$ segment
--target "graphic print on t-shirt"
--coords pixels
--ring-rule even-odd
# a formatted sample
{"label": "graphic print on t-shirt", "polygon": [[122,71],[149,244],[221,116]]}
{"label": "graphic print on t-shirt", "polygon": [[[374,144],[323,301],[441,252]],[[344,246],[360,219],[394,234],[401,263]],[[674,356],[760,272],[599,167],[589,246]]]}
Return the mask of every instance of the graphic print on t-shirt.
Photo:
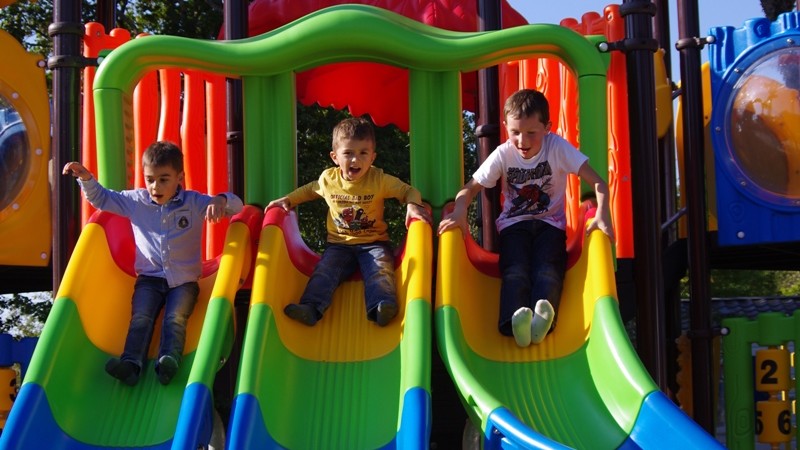
{"label": "graphic print on t-shirt", "polygon": [[370,218],[367,212],[375,195],[359,195],[337,194],[332,196],[332,200],[339,211],[333,217],[334,223],[341,231],[351,235],[358,235],[368,230],[371,230],[376,220]]}
{"label": "graphic print on t-shirt", "polygon": [[546,160],[532,169],[515,167],[508,168],[506,176],[508,199],[513,205],[507,212],[506,217],[515,217],[521,215],[537,215],[547,212],[550,204],[550,195],[552,171],[549,164]]}

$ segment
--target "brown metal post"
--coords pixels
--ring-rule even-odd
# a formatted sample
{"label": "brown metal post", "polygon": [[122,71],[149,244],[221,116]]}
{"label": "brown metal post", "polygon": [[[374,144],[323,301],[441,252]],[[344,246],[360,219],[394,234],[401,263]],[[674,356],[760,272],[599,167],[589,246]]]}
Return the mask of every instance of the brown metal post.
{"label": "brown metal post", "polygon": [[98,0],[96,6],[96,21],[102,24],[107,33],[108,32],[116,27],[116,0]]}
{"label": "brown metal post", "polygon": [[53,104],[52,122],[53,132],[51,151],[53,162],[53,178],[51,202],[53,241],[52,263],[53,271],[53,295],[57,292],[69,258],[76,243],[80,228],[79,194],[77,186],[72,177],[62,176],[60,169],[68,162],[78,159],[80,144],[79,134],[80,126],[80,84],[83,61],[81,54],[81,42],[84,31],[81,21],[81,0],[61,0],[54,3],[53,22],[49,27],[49,34],[53,40],[53,56],[48,59],[48,67],[52,70]]}
{"label": "brown metal post", "polygon": [[626,53],[630,126],[632,188],[634,227],[634,246],[636,250],[634,273],[636,282],[637,318],[637,348],[642,362],[661,389],[667,391],[665,355],[665,328],[660,221],[661,201],[659,189],[660,177],[655,110],[655,91],[653,53],[657,48],[657,42],[653,39],[652,19],[656,12],[656,6],[648,0],[631,0],[623,3],[620,10],[626,24],[626,37],[623,48]]}
{"label": "brown metal post", "polygon": [[[481,164],[489,155],[500,143],[500,127],[501,119],[499,109],[499,79],[497,66],[482,69],[478,71],[478,111],[476,123],[476,135],[478,146],[478,160]],[[500,186],[489,189],[483,189],[480,198],[480,217],[482,229],[481,242],[483,248],[497,252],[499,239],[494,222],[500,211]],[[500,0],[479,0],[478,5],[479,16],[478,17],[479,31],[501,30]]]}
{"label": "brown metal post", "polygon": [[[229,184],[229,190],[246,200],[244,193],[244,161],[242,80],[226,79],[227,103],[227,141]],[[238,291],[234,299],[235,333],[233,345],[228,360],[220,370],[214,384],[214,396],[227,406],[221,409],[223,422],[227,422],[227,412],[233,401],[237,372],[241,356],[241,349],[249,307],[250,291],[242,289]],[[225,39],[230,40],[248,37],[248,6],[246,0],[230,0],[224,2],[224,27]]]}
{"label": "brown metal post", "polygon": [[693,401],[694,420],[710,433],[714,434],[713,406],[712,353],[712,342],[713,336],[711,324],[709,249],[707,240],[705,171],[701,63],[701,50],[704,42],[699,41],[699,16],[697,0],[679,0],[678,8],[679,39],[676,46],[680,53],[680,62],[683,114],[682,119],[686,176],[685,184],[687,201],[687,236],[690,288],[690,327],[689,336],[691,340]]}
{"label": "brown metal post", "polygon": [[[229,185],[232,192],[244,199],[244,171],[243,118],[242,81],[237,79],[227,79],[227,135],[229,168]],[[247,2],[243,0],[224,1],[224,31],[226,40],[246,38],[248,33],[248,15]]]}

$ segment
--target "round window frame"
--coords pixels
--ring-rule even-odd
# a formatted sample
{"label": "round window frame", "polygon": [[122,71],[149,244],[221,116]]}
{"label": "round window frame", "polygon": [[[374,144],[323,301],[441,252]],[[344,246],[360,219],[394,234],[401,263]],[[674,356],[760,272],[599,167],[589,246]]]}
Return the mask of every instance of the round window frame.
{"label": "round window frame", "polygon": [[[724,72],[719,90],[716,94],[712,111],[711,130],[718,139],[714,139],[715,157],[719,165],[724,168],[723,174],[738,191],[757,203],[766,203],[777,209],[794,212],[800,204],[800,196],[781,195],[762,187],[748,175],[736,154],[733,143],[731,116],[736,95],[739,91],[735,88],[757,69],[760,64],[772,57],[778,52],[788,49],[799,50],[800,34],[794,34],[792,39],[784,34],[767,40],[743,53],[737,61]],[[719,148],[720,142],[723,147]]]}

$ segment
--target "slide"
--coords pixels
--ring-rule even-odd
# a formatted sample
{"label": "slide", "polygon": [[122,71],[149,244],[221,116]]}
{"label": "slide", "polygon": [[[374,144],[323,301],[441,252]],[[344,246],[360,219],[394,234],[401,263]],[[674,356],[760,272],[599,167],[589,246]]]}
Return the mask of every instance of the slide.
{"label": "slide", "polygon": [[723,447],[685,414],[660,391],[639,360],[629,340],[618,312],[611,247],[607,237],[597,230],[570,250],[570,259],[555,330],[540,344],[519,349],[512,338],[501,336],[497,330],[500,282],[497,255],[481,248],[470,237],[464,239],[459,228],[442,234],[439,244],[435,320],[438,347],[470,418],[482,434],[483,448],[676,449],[711,449]]}
{"label": "slide", "polygon": [[302,449],[373,449],[380,448],[423,449],[429,446],[431,422],[430,372],[431,342],[432,231],[429,224],[419,221],[411,222],[404,247],[397,254],[396,275],[399,315],[384,328],[366,320],[363,284],[355,274],[336,290],[332,304],[321,321],[311,328],[287,318],[282,311],[287,304],[297,302],[319,256],[308,248],[301,238],[295,213],[272,207],[266,212],[254,271],[251,303],[243,346],[236,390],[227,436],[226,449],[279,448]]}
{"label": "slide", "polygon": [[[153,369],[160,335],[160,319],[156,326],[147,363],[138,384],[132,388],[107,375],[103,367],[108,357],[121,355],[130,317],[130,304],[135,279],[133,234],[128,220],[111,213],[97,212],[82,231],[69,263],[25,378],[0,439],[1,449],[85,449],[118,448],[167,449],[178,439],[209,442],[211,431],[210,391],[214,375],[230,352],[233,340],[233,301],[236,291],[246,279],[252,265],[253,231],[258,232],[262,213],[255,207],[246,205],[244,210],[232,218],[221,256],[204,262],[198,302],[188,324],[184,360],[176,377],[165,387],[159,383]],[[184,445],[176,443],[175,448],[197,448],[197,444]]]}

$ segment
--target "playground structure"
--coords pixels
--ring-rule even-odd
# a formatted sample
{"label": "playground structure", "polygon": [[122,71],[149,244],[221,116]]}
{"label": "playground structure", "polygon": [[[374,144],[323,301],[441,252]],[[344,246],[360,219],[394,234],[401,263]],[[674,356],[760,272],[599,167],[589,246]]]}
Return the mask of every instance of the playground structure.
{"label": "playground structure", "polygon": [[[581,101],[581,107],[570,109],[569,107],[561,108],[559,115],[554,115],[560,122],[564,117],[562,126],[555,127],[568,137],[571,130],[573,143],[583,143],[580,148],[591,155],[591,161],[596,168],[604,168],[597,172],[604,173],[606,166],[613,166],[617,171],[609,171],[611,188],[621,195],[630,195],[630,188],[618,188],[626,182],[625,161],[619,158],[622,154],[610,149],[610,164],[606,164],[606,149],[602,143],[613,140],[605,137],[606,133],[612,134],[611,130],[604,130],[608,123],[608,127],[619,126],[622,131],[629,127],[604,117],[610,111],[619,111],[624,102],[609,94],[609,105],[616,101],[615,106],[606,109],[604,105],[590,107],[586,96],[569,97],[580,92],[605,90],[606,77],[604,67],[607,62],[594,49],[581,53],[581,57],[557,53],[565,51],[568,53],[585,46],[586,40],[583,40],[584,44],[566,45],[559,41],[559,49],[554,52],[577,74],[576,79],[571,79],[566,75],[561,83],[552,82],[556,78],[556,72],[568,74],[571,71],[560,68],[557,63],[548,71],[548,59],[524,59],[541,54],[552,54],[553,52],[548,46],[560,39],[571,42],[580,42],[575,39],[573,34],[563,33],[562,28],[536,25],[527,28],[540,30],[541,34],[530,31],[530,36],[525,31],[511,32],[508,29],[498,34],[504,36],[497,41],[502,42],[505,50],[502,56],[495,56],[492,58],[480,56],[466,64],[446,58],[417,61],[414,56],[404,54],[388,43],[379,49],[374,48],[364,50],[364,54],[350,54],[334,47],[335,45],[323,39],[325,26],[312,27],[307,23],[312,22],[315,26],[322,24],[325,15],[316,13],[306,18],[297,27],[305,26],[314,31],[307,32],[318,39],[306,44],[306,47],[292,47],[293,50],[300,50],[300,56],[285,56],[283,64],[291,66],[296,63],[293,58],[297,57],[306,68],[324,64],[310,56],[303,58],[303,50],[309,54],[323,43],[333,46],[328,48],[331,50],[325,65],[336,61],[333,59],[340,58],[341,61],[362,60],[385,63],[389,60],[409,71],[409,126],[412,131],[412,183],[419,188],[438,213],[452,194],[463,182],[460,176],[460,151],[461,147],[458,140],[452,140],[453,136],[460,136],[460,121],[457,124],[438,119],[443,117],[460,117],[462,94],[458,76],[459,69],[465,71],[477,70],[496,63],[506,62],[522,58],[524,62],[503,65],[501,69],[509,72],[500,79],[513,81],[508,83],[505,93],[524,85],[540,88],[549,94],[550,98],[562,98],[560,102],[566,105],[576,101]],[[224,55],[213,46],[206,47],[216,57],[220,58],[214,67],[206,67],[207,61],[193,61],[191,64],[182,63],[179,67],[171,61],[186,48],[179,44],[184,40],[157,36],[136,40],[126,47],[128,53],[113,51],[107,61],[114,61],[116,57],[124,62],[107,64],[110,72],[112,66],[117,74],[98,76],[94,88],[98,105],[86,105],[84,111],[93,107],[105,108],[88,116],[84,123],[96,116],[101,122],[99,129],[104,130],[101,136],[98,136],[98,148],[97,173],[101,181],[112,188],[122,188],[142,178],[131,171],[137,166],[137,152],[140,154],[141,144],[152,140],[152,136],[158,135],[159,138],[173,138],[178,141],[185,141],[187,146],[193,136],[191,133],[181,134],[176,124],[190,120],[188,115],[180,119],[172,108],[171,119],[163,119],[165,115],[169,115],[166,107],[161,111],[162,125],[156,135],[154,126],[151,126],[150,132],[143,134],[140,139],[137,134],[132,139],[122,124],[133,122],[128,118],[148,108],[147,106],[137,105],[135,100],[143,85],[133,91],[131,88],[142,74],[146,73],[148,68],[170,67],[175,69],[170,75],[169,72],[172,69],[160,70],[162,98],[172,95],[167,93],[170,79],[175,80],[182,76],[187,93],[194,82],[186,81],[192,78],[201,80],[205,84],[206,92],[221,92],[219,85],[225,76],[240,77],[249,96],[245,97],[245,111],[246,146],[244,155],[247,162],[245,180],[249,183],[245,187],[244,197],[249,204],[265,204],[270,199],[294,187],[293,171],[285,170],[286,167],[294,167],[293,113],[295,98],[292,94],[292,78],[271,67],[241,69],[253,72],[238,73],[233,68],[238,65],[233,60],[226,60]],[[194,377],[196,363],[192,365],[191,374],[184,380],[187,384],[186,393],[176,392],[172,401],[176,398],[180,399],[183,394],[183,401],[194,407],[184,409],[184,405],[181,405],[176,427],[171,430],[159,430],[158,438],[153,441],[170,444],[170,438],[172,447],[180,448],[180,444],[190,441],[207,443],[210,419],[208,417],[210,407],[209,388],[211,382],[213,382],[214,364],[207,362],[199,365],[202,369],[203,376]],[[468,407],[469,414],[476,422],[480,422],[488,445],[499,445],[500,439],[522,439],[522,442],[532,445],[530,441],[525,441],[531,437],[527,435],[526,426],[537,421],[535,418],[527,425],[507,421],[513,425],[509,429],[494,423],[494,425],[489,425],[491,421],[487,417],[486,405]],[[409,385],[416,394],[417,407],[412,415],[418,425],[414,429],[418,431],[410,436],[425,436],[427,425],[429,434],[430,423],[426,425],[425,405],[429,405],[429,400],[426,400],[426,384],[424,378],[424,368],[422,368],[423,374],[415,377],[423,377],[417,390],[413,389],[414,385]],[[532,362],[534,373],[545,373],[562,363],[555,357],[559,354],[551,349],[557,346],[543,350],[544,355],[534,355]],[[617,447],[627,438],[646,447],[646,440],[636,440],[646,433],[637,433],[632,421],[625,424],[617,422],[617,435],[607,438],[609,443],[616,442]],[[571,236],[581,236],[583,218],[578,200],[579,188],[576,182],[572,187]],[[451,300],[444,298],[440,307],[438,297],[445,290],[437,286],[437,295],[436,321],[452,323],[453,309],[458,310],[458,305],[448,305]],[[568,445],[582,447],[581,433],[573,434],[552,429],[549,425],[543,424],[536,427],[537,430],[548,430],[548,435],[555,435],[559,437],[558,441]],[[616,246],[617,258],[633,257],[631,233],[619,233],[623,238]],[[437,38],[458,36],[465,42],[469,41],[469,35],[451,35],[448,32],[435,31],[442,34],[432,34],[428,36],[429,40],[421,45],[434,48],[439,44]],[[363,41],[366,35],[379,29],[384,33],[386,29],[383,22],[373,28],[366,27],[360,30],[361,22],[359,22],[353,37],[355,41]],[[641,378],[638,385],[642,392],[656,392],[655,386],[644,370],[639,371]],[[689,445],[696,445],[705,449],[708,443],[703,440],[705,435],[701,432],[695,435],[693,431],[682,436],[688,440],[695,439]],[[206,255],[218,255],[219,249],[225,247],[218,238],[209,238]],[[146,50],[138,50],[156,58],[157,61],[146,64],[136,64],[135,54],[137,48],[145,48]],[[594,330],[613,322],[614,311],[607,314],[603,320],[592,319],[589,323],[597,325],[589,328]],[[568,118],[569,111],[595,112],[592,120]],[[428,155],[422,156],[416,149],[422,148],[445,148],[440,155],[434,156],[431,160]],[[627,226],[632,230],[632,219],[615,216],[618,233],[620,228]],[[283,113],[264,114],[258,110],[258,104],[275,105],[275,110]],[[259,364],[269,364],[269,360],[257,358],[243,360],[243,364],[250,362],[255,364],[254,373],[259,373]],[[37,384],[45,385],[47,383],[39,375],[30,375],[31,390]],[[203,417],[184,417],[184,411],[195,409],[203,411]],[[662,403],[659,399],[658,407],[654,410],[660,413],[671,409],[670,402]],[[622,415],[637,415],[633,406],[619,408]],[[623,366],[630,369],[637,366],[636,358],[626,358]],[[442,345],[450,345],[446,342],[442,344],[443,335],[437,335],[444,359],[450,357],[446,348],[442,350]],[[415,23],[406,25],[419,31],[418,34],[433,33]],[[614,57],[619,59],[620,53],[612,53],[608,79],[612,76],[610,74],[614,70]],[[214,357],[225,357],[225,349],[211,352],[211,361]],[[400,442],[407,442],[408,448],[418,448],[417,444],[410,444],[408,441],[401,441],[399,433],[395,445],[401,446]],[[187,186],[203,186],[195,181],[190,181],[189,169],[187,169]],[[80,257],[74,255],[70,262],[83,267]],[[26,415],[24,413],[15,413],[19,418],[17,420],[21,427]],[[228,437],[235,447],[237,438],[245,434],[236,434]],[[430,64],[435,66],[435,69],[418,70],[420,65]],[[269,136],[255,132],[253,130],[268,129],[272,131]],[[609,262],[593,263],[591,266],[608,268]],[[627,338],[614,342],[614,345],[622,345],[622,347],[612,347],[616,349],[626,348],[621,342],[627,342]],[[598,68],[587,69],[590,64],[585,61],[598,61]],[[158,38],[158,42],[168,48],[165,50],[148,40]],[[104,32],[95,28],[91,36],[104,36]],[[468,394],[463,396],[466,405],[470,405],[470,398],[477,399]],[[241,423],[251,423],[252,415],[244,419],[244,422],[236,422],[237,426],[242,426]],[[15,447],[10,439],[2,441],[3,445],[10,445],[9,449]],[[212,141],[218,144],[209,143],[208,148],[219,148],[218,139]],[[584,23],[572,22],[573,27],[586,25],[587,30],[592,28]],[[384,53],[386,48],[392,49],[395,53],[388,57]],[[465,374],[456,371],[451,372],[455,379]],[[487,51],[487,48],[475,50],[474,54],[479,55]],[[279,42],[281,38],[279,33],[275,33],[273,42]],[[531,80],[548,80],[551,82],[544,85]],[[493,283],[487,280],[480,288],[485,289]],[[223,187],[215,188],[209,182],[207,190],[225,189]],[[615,296],[611,289],[603,295],[614,298]],[[455,170],[440,172],[442,167],[452,167]],[[126,148],[124,153],[114,152],[111,149]],[[197,355],[205,354],[198,343]],[[433,103],[420,105],[420,98]],[[627,240],[631,252],[627,253],[624,246]],[[597,404],[603,408],[607,404],[607,399]],[[570,333],[570,339],[575,339],[580,334]],[[596,342],[589,336],[584,336],[587,342]],[[152,99],[153,95],[146,94],[140,98]],[[216,186],[228,186],[224,184],[226,180],[221,180]],[[208,114],[212,114],[210,111],[218,111],[218,108],[208,108]],[[457,387],[464,388],[467,386],[456,381]],[[538,366],[536,361],[551,360]],[[253,151],[254,148],[269,149],[268,151]],[[555,336],[553,342],[560,342],[561,337]],[[579,279],[588,280],[588,275],[579,276]],[[687,430],[697,426],[689,422]],[[571,64],[580,59],[583,65]],[[84,220],[88,220],[89,211],[84,214]],[[479,333],[471,335],[473,340],[476,336],[484,336]],[[785,27],[791,34],[794,27]],[[139,134],[143,127],[133,129]],[[254,347],[246,341],[245,348]],[[182,130],[195,129],[187,125]],[[259,377],[249,377],[251,383]],[[420,297],[424,302],[426,296],[421,293]],[[453,340],[455,335],[449,335],[447,339]],[[270,394],[263,394],[264,398],[271,398]],[[400,426],[399,418],[395,417],[395,422]],[[268,426],[271,423],[268,419],[263,420]],[[112,445],[110,441],[98,445]],[[277,48],[282,48],[280,44],[272,43]],[[270,172],[269,167],[276,169],[275,173]],[[206,335],[203,331],[203,338],[210,341],[212,338],[205,338]],[[546,407],[552,407],[551,403],[545,402]],[[358,14],[361,11],[359,8],[353,8]],[[419,309],[419,305],[415,303],[414,310]],[[519,410],[512,411],[519,417]],[[290,341],[281,335],[285,343]],[[195,405],[203,405],[202,408],[194,408]],[[548,34],[547,40],[540,35]],[[581,124],[579,135],[577,123]],[[70,297],[70,295],[57,295],[60,297]],[[201,174],[196,179],[205,179]],[[619,133],[616,137],[620,137],[626,133]],[[792,143],[791,134],[787,140]],[[424,326],[421,331],[416,332],[424,334]],[[179,409],[173,405],[173,412]],[[85,139],[92,134],[84,134]],[[331,424],[319,425],[323,428]],[[611,85],[620,88],[621,84]],[[440,248],[440,261],[443,253]],[[606,310],[608,306],[603,306],[601,309]],[[525,36],[525,45],[521,36]],[[429,131],[433,127],[437,132]],[[450,136],[449,140],[441,136]],[[260,180],[256,183],[248,180]],[[612,327],[618,333],[620,329]],[[43,356],[47,350],[41,350]],[[249,395],[249,391],[240,391]],[[611,42],[612,36],[606,37]],[[154,77],[154,72],[147,76]],[[209,157],[216,154],[209,152]],[[240,441],[244,447],[247,443]],[[231,302],[229,295],[226,301]],[[69,391],[68,386],[62,389]],[[133,109],[126,105],[134,105]],[[214,121],[222,124],[222,120]],[[210,129],[208,133],[210,137],[212,132]],[[271,254],[265,250],[263,254]],[[465,334],[465,338],[469,339],[469,335]],[[200,382],[192,384],[192,380]],[[149,106],[152,113],[153,105]],[[614,89],[609,87],[609,93]],[[53,318],[53,323],[59,323]],[[100,367],[100,364],[95,364],[95,367]],[[400,412],[399,406],[395,412]],[[548,379],[545,375],[540,378]],[[492,45],[499,45],[496,41]],[[276,59],[280,60],[280,53]],[[437,120],[430,120],[436,116]],[[264,305],[264,309],[271,310]],[[252,405],[248,411],[252,412]],[[12,436],[19,436],[12,432]],[[545,443],[550,442],[546,440],[541,441]],[[357,302],[357,299],[348,299]],[[251,331],[248,330],[248,339]],[[389,20],[391,24],[395,19]],[[251,310],[251,315],[256,309]],[[348,8],[340,8],[346,11]],[[365,33],[364,36],[357,33]],[[88,155],[85,158],[92,158]]]}
{"label": "playground structure", "polygon": [[2,224],[0,235],[4,243],[0,252],[0,265],[46,267],[50,259],[52,239],[50,220],[50,199],[48,181],[48,166],[50,143],[50,121],[48,97],[44,82],[43,62],[39,56],[28,54],[13,37],[4,32],[0,36],[0,46],[7,56],[18,63],[4,64],[0,71],[0,79],[4,81],[0,86],[0,166],[3,176],[0,186],[0,220]]}

